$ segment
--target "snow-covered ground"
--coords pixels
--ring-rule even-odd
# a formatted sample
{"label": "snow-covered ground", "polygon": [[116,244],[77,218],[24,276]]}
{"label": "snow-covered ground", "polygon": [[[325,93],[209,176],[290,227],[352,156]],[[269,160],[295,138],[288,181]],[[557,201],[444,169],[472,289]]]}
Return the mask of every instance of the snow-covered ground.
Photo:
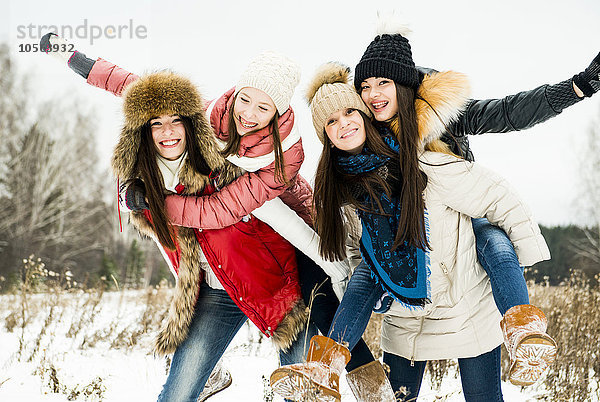
{"label": "snow-covered ground", "polygon": [[[14,296],[0,296],[0,401],[66,401],[70,400],[155,401],[166,378],[166,359],[154,357],[148,353],[154,329],[141,333],[139,323],[158,316],[151,306],[168,300],[168,294],[155,293],[149,295],[144,291],[129,291],[120,293],[106,293],[99,299],[88,293],[49,295],[37,295],[27,300],[32,320],[25,327],[23,338],[25,346],[19,359],[19,347],[21,336],[20,322],[9,332],[4,323],[10,323],[10,313],[20,309],[21,300]],[[224,365],[232,372],[233,383],[229,388],[211,398],[210,401],[264,401],[269,392],[264,381],[277,366],[277,357],[271,342],[262,336],[254,326],[247,323],[237,335],[224,356]],[[459,380],[453,373],[443,380],[440,390],[434,392],[427,377],[421,389],[419,401],[464,401]],[[531,388],[523,390],[508,383],[502,383],[505,401],[533,401],[542,392]],[[342,379],[341,389],[344,401],[355,401],[347,385]],[[274,401],[283,400],[275,396]],[[55,309],[50,313],[53,304]]]}

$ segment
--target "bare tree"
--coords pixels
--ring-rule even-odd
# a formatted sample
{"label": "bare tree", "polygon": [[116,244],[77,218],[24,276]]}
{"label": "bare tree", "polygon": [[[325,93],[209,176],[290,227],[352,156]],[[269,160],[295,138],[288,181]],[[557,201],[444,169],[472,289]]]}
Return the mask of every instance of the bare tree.
{"label": "bare tree", "polygon": [[580,189],[579,206],[581,214],[586,217],[586,224],[583,230],[586,237],[580,240],[573,241],[573,247],[576,252],[586,263],[588,270],[594,273],[600,272],[600,112],[598,119],[593,123],[588,131],[580,162]]}
{"label": "bare tree", "polygon": [[0,274],[4,271],[14,269],[17,262],[31,254],[43,257],[47,264],[59,269],[65,265],[74,265],[79,258],[92,252],[97,252],[100,261],[100,251],[105,250],[112,241],[111,215],[114,211],[104,200],[104,195],[109,184],[108,174],[99,172],[94,137],[95,129],[92,116],[81,111],[75,103],[55,102],[39,105],[34,104],[27,95],[26,87],[18,78],[5,47],[0,45],[0,65],[2,69],[0,88],[0,251]]}

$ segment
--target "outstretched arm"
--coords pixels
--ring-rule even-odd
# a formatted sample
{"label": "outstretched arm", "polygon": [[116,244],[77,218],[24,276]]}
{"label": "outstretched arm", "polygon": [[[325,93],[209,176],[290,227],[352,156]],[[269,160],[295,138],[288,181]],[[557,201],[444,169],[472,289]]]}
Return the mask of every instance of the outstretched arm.
{"label": "outstretched arm", "polygon": [[119,97],[127,85],[139,78],[138,76],[114,64],[100,58],[96,60],[89,58],[84,54],[78,51],[69,51],[73,48],[67,41],[53,33],[48,33],[41,38],[40,45],[40,49],[46,49],[47,53],[54,56],[65,63],[75,72],[87,80],[88,84],[101,88]]}
{"label": "outstretched arm", "polygon": [[529,91],[525,91],[499,99],[472,100],[456,122],[452,124],[442,138],[455,153],[464,157],[468,160],[474,160],[469,148],[467,135],[475,135],[487,133],[500,133],[524,130],[558,115],[565,109],[575,104],[585,97],[590,97],[600,89],[600,52],[585,70],[571,78],[553,85],[544,85]]}
{"label": "outstretched arm", "polygon": [[[186,196],[170,195],[165,198],[165,207],[171,223],[178,226],[206,229],[219,229],[236,223],[269,200],[279,196],[286,190],[286,185],[275,179],[274,162],[270,165],[255,172],[246,172],[231,183],[225,186],[221,190],[210,195],[200,196]],[[299,141],[283,153],[286,163],[284,167],[287,179],[292,181],[296,178],[304,157],[302,145]]]}
{"label": "outstretched arm", "polygon": [[522,92],[499,99],[472,100],[454,128],[460,133],[464,133],[472,135],[493,132],[507,132],[527,129],[561,113],[564,109],[575,104],[584,97],[590,97],[600,89],[600,52],[585,70],[571,78],[554,85],[544,85],[532,90]]}

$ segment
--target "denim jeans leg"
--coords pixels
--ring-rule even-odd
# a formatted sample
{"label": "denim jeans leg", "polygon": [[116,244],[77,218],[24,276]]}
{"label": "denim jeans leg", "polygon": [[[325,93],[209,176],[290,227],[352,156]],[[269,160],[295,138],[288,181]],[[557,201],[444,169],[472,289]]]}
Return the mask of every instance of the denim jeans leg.
{"label": "denim jeans leg", "polygon": [[[412,401],[417,399],[420,389],[427,361],[414,361],[412,365],[410,360],[385,351],[383,355],[383,361],[390,367],[389,379],[393,390],[396,394],[397,397],[400,396],[406,401]],[[407,393],[399,393],[401,387],[405,389]]]}
{"label": "denim jeans leg", "polygon": [[295,363],[300,363],[306,361],[306,357],[310,340],[313,336],[318,334],[318,330],[314,323],[309,322],[305,329],[299,333],[297,338],[288,349],[279,351],[279,357],[280,365],[282,366]]}
{"label": "denim jeans leg", "polygon": [[[307,306],[311,306],[310,318],[322,334],[327,334],[330,328],[336,313],[339,303],[331,285],[331,280],[323,270],[312,260],[296,249],[296,254],[298,265],[300,282],[303,298]],[[356,368],[374,361],[374,357],[362,337],[351,351],[351,359],[345,369],[349,372]]]}
{"label": "denim jeans leg", "polygon": [[477,255],[480,263],[490,278],[493,296],[497,306],[502,315],[511,307],[523,304],[529,304],[529,300],[526,282],[523,275],[523,269],[520,265],[512,244],[505,232],[500,228],[489,223],[486,218],[471,219],[476,240]]}
{"label": "denim jeans leg", "polygon": [[458,359],[460,373],[463,390],[466,402],[499,402],[503,401],[501,386],[501,347],[499,346],[493,350],[473,358],[468,358]]}
{"label": "denim jeans leg", "polygon": [[167,380],[158,398],[159,401],[177,402],[178,401],[195,402],[202,391],[207,380],[214,367],[225,351],[227,347],[247,318],[224,290],[212,289],[205,282],[201,286],[195,309],[195,314],[192,320],[187,337],[174,353]]}
{"label": "denim jeans leg", "polygon": [[360,339],[370,319],[373,307],[378,299],[383,295],[383,288],[372,278],[370,269],[363,261],[355,270],[349,282],[345,293],[336,313],[328,336],[338,342],[347,342],[349,345],[349,349],[353,349]]}

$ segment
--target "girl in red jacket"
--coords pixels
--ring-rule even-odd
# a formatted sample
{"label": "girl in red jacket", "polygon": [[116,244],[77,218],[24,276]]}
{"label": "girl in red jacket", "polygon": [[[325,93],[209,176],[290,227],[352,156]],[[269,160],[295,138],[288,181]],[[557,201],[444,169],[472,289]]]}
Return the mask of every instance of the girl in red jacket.
{"label": "girl in red jacket", "polygon": [[147,192],[148,208],[130,213],[130,220],[140,233],[154,239],[177,278],[175,292],[166,318],[154,344],[155,353],[164,354],[174,353],[168,377],[159,398],[166,401],[197,400],[211,371],[238,330],[248,318],[282,350],[289,350],[290,360],[298,360],[292,354],[303,349],[299,339],[295,344],[300,347],[291,348],[306,320],[305,306],[301,298],[294,248],[267,225],[257,219],[250,219],[221,229],[199,230],[171,226],[165,213],[164,194],[169,191],[181,194],[211,194],[235,180],[241,173],[240,169],[225,160],[217,148],[211,128],[205,116],[202,97],[190,81],[173,73],[161,72],[142,77],[131,84],[123,94],[125,122],[112,158],[113,171],[117,177],[127,180],[143,179]]}

